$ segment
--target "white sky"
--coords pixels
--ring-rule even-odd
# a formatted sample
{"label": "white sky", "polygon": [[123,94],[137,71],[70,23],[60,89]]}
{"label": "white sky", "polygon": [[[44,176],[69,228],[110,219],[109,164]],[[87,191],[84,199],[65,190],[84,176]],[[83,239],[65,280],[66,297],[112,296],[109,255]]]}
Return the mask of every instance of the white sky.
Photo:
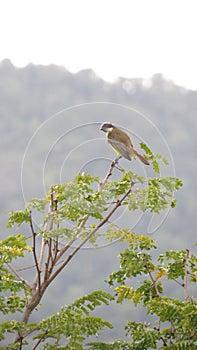
{"label": "white sky", "polygon": [[166,78],[171,79],[177,84],[188,88],[197,90],[197,0],[191,0],[16,0],[0,0],[0,61],[7,57],[17,66],[24,66],[31,62],[37,64],[55,64],[62,65],[72,72],[76,72],[82,69],[91,68],[100,76],[107,80],[111,81],[119,76],[131,78],[139,77],[148,78],[157,73],[162,73]]}

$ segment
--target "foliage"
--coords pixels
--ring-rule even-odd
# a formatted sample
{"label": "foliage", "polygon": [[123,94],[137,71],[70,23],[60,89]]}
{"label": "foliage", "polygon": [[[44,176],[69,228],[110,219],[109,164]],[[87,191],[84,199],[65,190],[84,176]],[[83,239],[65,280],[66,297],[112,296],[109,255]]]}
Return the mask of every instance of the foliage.
{"label": "foliage", "polygon": [[[124,232],[119,230],[120,235],[120,239],[126,241],[129,246],[120,255],[120,269],[110,275],[108,282],[110,286],[116,285],[115,290],[117,302],[121,303],[125,300],[129,300],[136,306],[141,303],[146,310],[148,315],[154,315],[155,319],[153,325],[139,322],[129,321],[125,328],[127,337],[131,339],[131,343],[119,345],[115,342],[109,346],[119,349],[148,349],[195,349],[197,345],[197,333],[196,329],[197,321],[197,299],[188,293],[193,283],[197,283],[196,273],[197,271],[197,257],[187,249],[179,251],[168,251],[158,256],[157,262],[153,262],[153,254],[149,254],[151,249],[156,249],[155,241],[153,239],[124,230]],[[172,295],[167,295],[165,290],[166,280],[170,280],[174,283],[178,284],[183,291],[183,298],[179,300]],[[91,344],[90,350],[99,348],[99,343]],[[117,239],[118,230],[114,227],[114,235]],[[111,227],[109,237],[112,238],[113,234],[113,227]],[[100,348],[104,348],[104,342]],[[136,277],[138,282],[135,282]]]}
{"label": "foliage", "polygon": [[159,154],[154,155],[153,153],[147,145],[141,142],[140,145],[140,146],[146,153],[149,157],[149,160],[153,161],[152,162],[153,168],[155,172],[159,174],[160,172],[160,167],[158,161],[159,160],[161,160],[164,164],[168,165],[168,161],[167,159],[163,157]]}
{"label": "foliage", "polygon": [[[14,313],[17,311],[22,312],[26,304],[26,298],[25,294],[27,295],[29,291],[26,285],[21,281],[16,279],[14,275],[12,274],[7,266],[15,259],[19,257],[24,257],[25,251],[29,251],[31,249],[26,243],[26,237],[20,234],[16,234],[1,241],[0,242],[0,291],[6,295],[0,295],[0,310],[3,314]],[[20,296],[19,292],[24,291],[24,296]]]}
{"label": "foliage", "polygon": [[[77,300],[72,304],[62,308],[61,311],[37,323],[30,323],[26,325],[22,323],[14,321],[6,321],[1,323],[0,334],[0,340],[4,338],[3,334],[7,331],[12,332],[23,332],[23,339],[22,344],[26,344],[29,334],[37,332],[36,333],[33,338],[35,349],[40,343],[45,344],[43,349],[83,349],[82,344],[85,338],[96,334],[105,328],[112,328],[112,325],[108,322],[98,317],[92,316],[90,314],[95,308],[103,304],[108,305],[113,298],[110,294],[100,291],[96,291]],[[7,347],[2,347],[5,349],[20,349],[21,344],[12,343]],[[66,344],[63,348],[59,343],[63,335],[67,339]]]}
{"label": "foliage", "polygon": [[[170,279],[185,278],[185,267],[181,270],[178,263],[185,255],[172,255],[160,256],[158,266],[152,262],[151,249],[156,249],[156,245],[154,240],[142,235],[136,235],[127,229],[118,227],[113,225],[109,226],[109,221],[113,215],[120,207],[125,206],[130,211],[140,209],[158,213],[169,206],[174,207],[175,203],[174,192],[179,189],[182,184],[179,179],[170,177],[154,177],[147,179],[132,172],[121,169],[121,179],[110,181],[110,177],[117,164],[117,159],[111,165],[103,181],[97,177],[90,174],[78,174],[73,181],[52,186],[44,199],[36,198],[31,199],[25,206],[24,210],[11,212],[8,221],[8,228],[16,226],[18,230],[28,226],[29,238],[19,233],[7,238],[0,243],[1,268],[1,280],[0,289],[3,294],[0,300],[1,313],[23,313],[21,322],[11,320],[2,322],[0,330],[0,340],[4,340],[7,333],[12,333],[16,336],[12,344],[6,345],[1,349],[22,349],[25,345],[33,342],[34,350],[42,343],[44,349],[84,349],[86,338],[97,334],[105,328],[112,328],[110,323],[91,314],[98,305],[107,304],[114,298],[107,293],[100,291],[94,292],[63,308],[57,313],[37,323],[29,323],[29,316],[39,307],[43,296],[50,285],[63,270],[86,242],[96,244],[99,230],[107,224],[106,231],[106,239],[112,241],[118,238],[122,241],[127,240],[128,247],[120,256],[121,269],[111,274],[109,281],[109,285],[120,284],[116,288],[117,302],[122,302],[125,298],[133,301],[135,305],[142,303],[147,307],[148,313],[160,316],[159,312],[160,308],[154,303],[159,300],[166,301],[161,295],[163,288],[161,279],[166,276]],[[129,322],[126,328],[127,336],[132,335],[132,342],[115,341],[113,349],[134,349],[140,338],[145,350],[147,344],[154,346],[160,337],[160,330],[153,330],[149,327]],[[34,262],[34,277],[33,282],[23,277],[23,271],[18,271],[14,264],[14,259],[24,259],[26,254],[30,254]],[[136,290],[125,284],[130,278],[141,276],[149,274],[149,280],[145,280]],[[195,275],[196,261],[194,256],[186,258],[187,264],[190,268],[191,281],[195,283]],[[43,216],[42,224],[35,229],[33,216],[37,211]],[[160,169],[156,158],[150,150],[144,147],[148,158]],[[91,348],[102,348],[103,344],[90,343]],[[189,317],[187,331],[192,327]],[[27,239],[31,241],[30,246],[26,244]],[[196,317],[194,312],[192,318],[194,323]],[[166,262],[170,273],[166,272]],[[167,336],[161,335],[165,341]],[[173,310],[178,307],[175,303]]]}

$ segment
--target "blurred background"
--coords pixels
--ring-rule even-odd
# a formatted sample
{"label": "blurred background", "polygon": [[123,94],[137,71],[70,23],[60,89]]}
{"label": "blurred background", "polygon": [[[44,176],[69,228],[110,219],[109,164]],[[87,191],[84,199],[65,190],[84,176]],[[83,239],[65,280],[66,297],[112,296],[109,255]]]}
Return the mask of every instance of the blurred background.
{"label": "blurred background", "polygon": [[[26,201],[33,197],[43,197],[52,184],[72,180],[78,172],[90,172],[104,178],[114,154],[105,139],[105,135],[98,129],[103,121],[109,121],[121,127],[129,133],[136,148],[140,151],[139,142],[143,141],[156,153],[160,153],[169,160],[169,165],[161,168],[161,175],[177,176],[183,180],[184,187],[175,195],[178,202],[176,208],[158,216],[122,213],[114,219],[121,225],[128,226],[137,233],[153,235],[159,247],[158,253],[170,249],[194,248],[196,237],[196,160],[197,98],[196,51],[194,47],[196,27],[194,1],[148,1],[97,1],[93,2],[89,1],[21,1],[16,3],[8,0],[0,3],[0,36],[1,40],[0,63],[0,124],[1,200],[0,204],[1,234],[2,239],[14,231],[5,229],[8,211],[22,209]],[[119,268],[118,255],[125,246],[119,242],[109,245],[103,242],[98,248],[83,248],[71,262],[46,294],[41,309],[32,319],[40,319],[59,310],[62,306],[93,290],[100,289],[110,290],[105,282],[111,272]],[[118,307],[114,303],[108,310],[99,308],[96,314],[112,321],[115,326],[114,330],[103,334],[102,339],[110,340],[123,334],[123,326],[128,319],[140,320],[145,318],[141,308],[134,309],[128,302]],[[121,159],[121,166],[146,176],[152,176],[152,170],[145,168],[137,161],[129,162]]]}

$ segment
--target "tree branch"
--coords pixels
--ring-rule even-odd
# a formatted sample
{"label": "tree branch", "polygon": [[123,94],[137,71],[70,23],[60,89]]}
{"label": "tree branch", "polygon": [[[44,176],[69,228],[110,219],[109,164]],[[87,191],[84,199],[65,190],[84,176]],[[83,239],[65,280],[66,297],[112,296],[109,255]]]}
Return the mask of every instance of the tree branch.
{"label": "tree branch", "polygon": [[22,278],[22,277],[13,266],[9,263],[7,263],[7,265],[9,268],[14,274],[24,285],[30,289],[31,289],[31,287],[26,280]]}
{"label": "tree branch", "polygon": [[[42,243],[40,251],[40,257],[38,263],[38,268],[37,273],[35,277],[34,281],[32,285],[32,289],[35,290],[36,290],[37,284],[39,279],[39,275],[41,277],[42,264],[43,264],[45,249],[47,244],[48,244],[47,240],[46,240],[43,235],[42,239]],[[48,213],[49,214],[53,212],[53,205],[54,199],[53,197],[54,193],[53,186],[51,186],[50,201]],[[51,230],[53,226],[53,220],[50,218],[49,218],[46,223],[44,229],[45,230]],[[39,269],[40,275],[38,272]]]}
{"label": "tree branch", "polygon": [[160,332],[160,328],[154,327],[155,330],[159,333],[160,337],[161,341],[162,339],[163,345],[163,346],[167,347],[167,344],[165,340],[161,335]]}
{"label": "tree branch", "polygon": [[83,219],[80,224],[78,228],[77,227],[77,232],[73,238],[63,247],[57,255],[56,259],[55,260],[55,264],[62,256],[71,246],[79,236],[79,235],[86,223],[90,215],[88,213]]}
{"label": "tree branch", "polygon": [[36,251],[36,234],[34,230],[32,219],[32,214],[30,211],[30,227],[32,232],[33,246],[32,248],[33,254],[34,259],[37,272],[38,288],[40,292],[41,284],[41,273],[40,269],[38,265],[38,261]]}
{"label": "tree branch", "polygon": [[[81,222],[78,228],[77,227],[77,232],[73,238],[62,248],[57,256],[56,260],[55,258],[55,264],[62,256],[71,246],[76,240],[79,237],[80,233],[85,225],[87,221],[88,220],[90,215],[88,213]],[[112,174],[114,168],[117,164],[120,157],[118,157],[111,163],[108,171],[103,181],[100,185],[100,187],[99,191],[103,191],[102,190],[107,182],[109,178]]]}
{"label": "tree branch", "polygon": [[174,334],[177,341],[179,338],[179,334],[178,334],[175,326],[173,321],[170,322],[172,331]]}
{"label": "tree branch", "polygon": [[186,255],[183,261],[184,267],[184,280],[183,282],[184,294],[186,300],[188,297],[187,283],[188,275],[187,261],[189,258],[189,249],[186,249]]}
{"label": "tree branch", "polygon": [[120,200],[118,200],[113,208],[101,222],[94,228],[80,244],[73,250],[63,262],[57,269],[49,278],[47,282],[47,284],[48,286],[63,269],[73,257],[88,240],[105,224],[117,209],[123,202],[129,194],[131,191],[131,187]]}
{"label": "tree branch", "polygon": [[153,285],[154,289],[156,293],[156,296],[159,297],[160,297],[160,294],[158,289],[156,280],[154,279],[152,274],[148,266],[146,259],[144,259],[145,263],[145,265],[144,265],[148,273]]}
{"label": "tree branch", "polygon": [[40,342],[44,342],[42,341],[46,339],[45,338],[48,332],[48,331],[47,329],[35,345],[32,350],[34,350],[42,343]]}
{"label": "tree branch", "polygon": [[109,178],[112,174],[113,170],[116,166],[117,165],[119,160],[121,157],[116,158],[114,161],[113,160],[108,171],[102,183],[100,183],[100,191],[102,190]]}

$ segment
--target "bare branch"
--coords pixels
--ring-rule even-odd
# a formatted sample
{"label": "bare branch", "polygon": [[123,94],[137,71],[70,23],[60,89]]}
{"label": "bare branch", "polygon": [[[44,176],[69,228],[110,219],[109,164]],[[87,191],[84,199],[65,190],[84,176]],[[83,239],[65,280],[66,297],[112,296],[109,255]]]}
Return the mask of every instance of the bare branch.
{"label": "bare branch", "polygon": [[179,285],[179,286],[184,287],[184,284],[174,279],[173,281]]}
{"label": "bare branch", "polygon": [[[45,250],[46,246],[48,243],[44,236],[43,235],[42,242],[42,243],[40,251],[40,257],[38,263],[38,268],[36,276],[33,283],[32,288],[34,290],[36,290],[37,285],[39,282],[39,275],[41,278],[41,274],[42,266],[44,258]],[[53,212],[53,208],[54,198],[53,199],[54,193],[53,186],[51,186],[50,202],[49,207],[48,214],[52,213]],[[46,223],[44,229],[45,230],[51,230],[53,226],[53,220],[50,218],[49,218]]]}
{"label": "bare branch", "polygon": [[31,287],[25,279],[23,279],[23,278],[17,271],[10,263],[7,263],[7,265],[9,268],[14,274],[18,279],[19,280],[27,287],[31,289]]}
{"label": "bare branch", "polygon": [[62,256],[71,246],[79,236],[88,219],[90,215],[89,214],[85,216],[81,222],[78,228],[77,229],[76,233],[72,239],[61,249],[56,258],[55,263],[59,260]]}
{"label": "bare branch", "polygon": [[115,168],[118,163],[118,162],[121,157],[116,158],[113,162],[112,162],[108,171],[103,181],[100,185],[100,191],[102,190],[109,178],[112,174],[113,169]]}
{"label": "bare branch", "polygon": [[41,272],[39,267],[38,264],[37,256],[36,251],[36,234],[34,230],[32,218],[31,211],[30,214],[30,227],[32,232],[33,246],[32,248],[33,254],[34,259],[37,272],[38,284],[39,291],[40,291],[41,283]]}

